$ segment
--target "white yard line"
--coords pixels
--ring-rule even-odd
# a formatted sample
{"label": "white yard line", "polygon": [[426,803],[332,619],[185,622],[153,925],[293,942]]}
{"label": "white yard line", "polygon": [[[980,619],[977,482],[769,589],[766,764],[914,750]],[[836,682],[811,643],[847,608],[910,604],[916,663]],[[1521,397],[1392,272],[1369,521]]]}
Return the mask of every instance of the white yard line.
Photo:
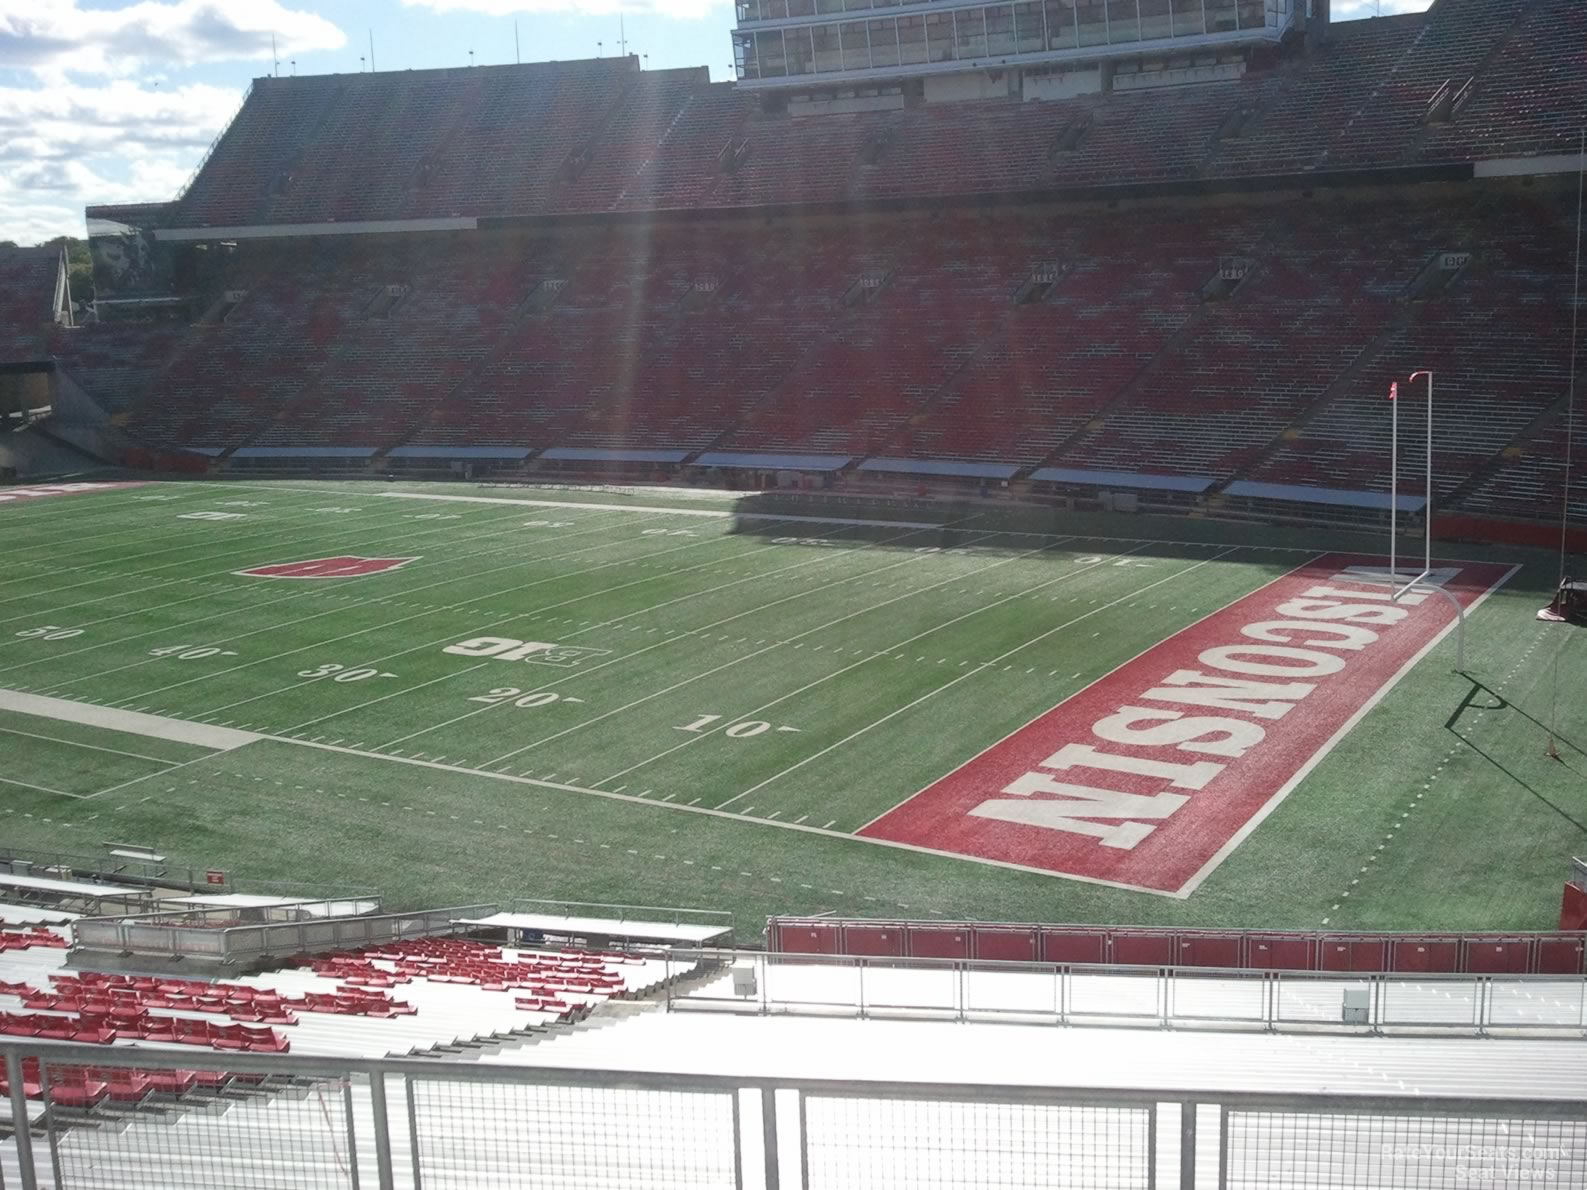
{"label": "white yard line", "polygon": [[[831,551],[824,555],[785,567],[753,574],[728,582],[670,598],[661,602],[637,609],[564,634],[559,634],[559,640],[567,640],[587,632],[610,627],[639,616],[649,615],[672,605],[690,601],[747,583],[762,583],[767,579],[862,551],[875,543],[867,543],[847,550]],[[713,561],[669,571],[662,575],[651,575],[614,587],[604,588],[523,613],[517,619],[531,619],[546,612],[591,598],[602,597],[627,588],[655,581],[660,578],[670,579],[698,570],[713,568],[721,564]],[[563,678],[540,684],[526,693],[537,693],[579,678],[586,677],[609,666],[623,663],[637,654],[627,653],[606,662],[600,663]],[[433,647],[437,642],[432,640],[401,651],[364,662],[365,665],[382,664],[416,651]],[[395,695],[388,695],[365,703],[356,704],[309,722],[316,723],[350,713]],[[783,547],[769,545],[749,551],[739,557],[747,558]],[[436,681],[472,672],[482,666],[474,666],[454,674],[446,675]],[[464,718],[489,710],[492,706],[486,705],[459,717]],[[265,695],[259,695],[240,701],[247,702],[285,691],[277,690]],[[886,540],[890,542],[900,540],[913,534],[908,533]],[[642,652],[669,642],[675,637],[636,652]],[[299,730],[309,724],[299,724],[287,730]],[[693,632],[677,634],[681,636],[690,636]],[[231,706],[242,705],[240,702],[226,705]],[[406,689],[395,694],[407,693]],[[458,719],[445,721],[450,724]],[[426,686],[434,683],[426,681]]]}
{"label": "white yard line", "polygon": [[155,757],[114,748],[89,744],[80,741],[9,728],[0,727],[0,734],[5,734],[65,744],[73,747],[119,755],[125,757],[165,764],[177,763],[176,758],[162,757]]}
{"label": "white yard line", "polygon": [[0,783],[11,785],[39,792],[81,800],[85,799],[85,795],[64,791],[7,778],[0,777]]}
{"label": "white yard line", "polygon": [[[303,517],[290,516],[277,518],[270,524],[261,522],[245,525],[234,522],[223,542],[211,542],[228,546],[223,550],[206,550],[203,533],[210,532],[197,522],[187,525],[183,543],[142,554],[135,554],[101,563],[62,567],[58,571],[9,578],[6,583],[28,581],[55,573],[79,573],[103,566],[114,569],[126,561],[173,552],[189,554],[196,550],[203,550],[203,562],[255,553],[259,545],[235,545],[244,541],[269,542],[292,530],[301,521],[316,524],[314,513],[304,510]],[[180,557],[170,562],[108,574],[6,597],[10,599],[42,599],[93,584],[136,578],[181,566],[196,565],[190,557]],[[358,522],[366,520],[379,524],[385,521],[377,510],[350,518],[339,518],[325,525],[323,531],[306,538],[304,542],[334,537],[345,530],[356,532]],[[231,573],[232,567],[224,569],[184,575],[179,579],[153,584],[139,590],[151,590],[194,578],[219,577]],[[433,530],[410,530],[409,536],[418,536]],[[122,536],[136,536],[136,529],[123,530]],[[140,591],[123,591],[116,595],[135,594]],[[66,607],[83,606],[77,602]]]}
{"label": "white yard line", "polygon": [[[917,557],[903,560],[819,585],[813,588],[738,612],[721,620],[662,639],[641,648],[559,679],[539,684],[535,692],[547,690],[581,678],[588,677],[611,666],[629,662],[635,657],[683,640],[697,640],[704,632],[735,620],[830,588],[868,579],[877,574],[908,564]],[[472,710],[395,740],[388,741],[383,747],[440,729],[495,709],[492,704]],[[879,543],[868,543],[849,549],[828,551],[799,565],[815,565],[864,551]],[[616,621],[612,620],[567,634],[564,640]],[[912,531],[878,544],[901,540],[919,531]],[[688,595],[666,601],[670,603],[685,601],[696,596]],[[736,585],[740,582],[758,580],[761,576],[755,575],[728,585]],[[644,613],[655,609],[642,609],[621,618]]]}
{"label": "white yard line", "polygon": [[[246,636],[292,626],[326,615],[396,599],[404,600],[421,591],[534,563],[559,560],[595,550],[611,548],[613,542],[598,542],[563,553],[525,557],[521,556],[507,564],[463,575],[453,573],[447,578],[415,588],[406,588],[398,592],[343,603],[336,607],[236,636],[205,642],[211,645],[230,642]],[[57,661],[101,648],[114,646],[154,635],[170,635],[170,629],[154,629],[66,651],[52,653],[46,657],[1,667],[1,673],[51,661]],[[489,557],[524,548],[520,541],[481,550],[475,550],[450,560],[454,563]],[[553,544],[579,537],[609,532],[614,526],[604,525],[543,539]],[[145,658],[137,662],[101,671],[79,680],[93,680],[111,673],[160,660],[156,658]],[[186,621],[184,626],[236,616],[235,610],[229,608],[213,615]],[[487,540],[501,537],[509,527],[476,535],[473,540]],[[291,600],[291,594],[255,605],[260,606]],[[434,612],[424,612],[406,618],[411,619]],[[406,620],[397,620],[389,623],[400,623]]]}
{"label": "white yard line", "polygon": [[[555,582],[684,550],[732,540],[721,535],[642,555],[635,559],[623,559],[515,585],[504,590],[494,590],[451,604],[376,624],[334,637],[158,687],[118,700],[123,705],[160,693],[312,650],[321,648],[373,632],[382,631],[411,621],[452,611],[550,582]],[[613,542],[601,542],[562,554],[531,558],[519,558],[510,563],[466,575],[453,575],[437,582],[405,590],[403,598],[431,588],[449,585],[464,580],[475,581],[487,575],[597,550],[612,548]],[[370,604],[382,602],[383,597],[343,604],[342,606],[230,637],[210,643],[229,643]],[[140,661],[102,671],[79,681],[91,681],[120,671],[139,667],[162,659],[146,658]],[[454,632],[431,643],[442,643],[456,636]],[[515,616],[492,627],[508,625],[520,617]],[[412,652],[422,644],[402,651]],[[485,553],[498,553],[502,550],[492,550]]]}
{"label": "white yard line", "polygon": [[170,773],[202,761],[211,759],[211,756],[200,756],[184,762],[178,763],[152,773],[129,780],[88,795],[81,795],[85,801],[101,797],[107,794],[119,791],[148,780],[165,776]]}
{"label": "white yard line", "polygon": [[[1007,658],[1081,622],[1164,584],[1172,582],[1195,570],[1212,563],[1243,547],[1230,546],[1211,557],[1197,562],[1176,573],[1121,596],[1047,630],[1015,647],[988,662],[982,663],[838,741],[773,775],[720,804],[719,809],[761,789],[817,759],[828,754],[948,689],[1001,663]],[[863,830],[869,821],[858,829]]]}
{"label": "white yard line", "polygon": [[[52,608],[46,614],[57,616],[65,610],[146,593],[197,580],[223,579],[235,573],[236,563],[224,569],[184,575],[130,590],[124,588],[113,593]],[[40,599],[79,587],[106,583],[191,564],[190,559],[184,559],[120,576],[109,574],[56,589],[10,597],[16,599]],[[457,534],[459,526],[437,526],[421,529],[393,526],[389,532],[378,534],[377,540],[391,539],[391,549],[409,548],[412,542],[435,535]],[[301,557],[339,547],[331,544],[314,544],[320,541],[334,542],[344,531],[345,522],[339,522],[326,533],[281,547]],[[263,545],[234,550],[206,553],[205,560],[246,555],[248,564],[269,565],[271,560],[259,561]],[[512,517],[505,515],[483,523],[487,526],[503,526],[502,530],[458,535],[456,540],[467,542],[500,536],[502,531],[513,528]],[[268,541],[279,539],[282,526],[264,534]],[[0,619],[0,625],[29,617],[34,613]],[[366,550],[372,548],[367,537],[359,540],[355,548]],[[198,548],[203,544],[195,539],[190,548]],[[296,560],[287,556],[274,561]],[[577,534],[560,534],[565,537]]]}
{"label": "white yard line", "polygon": [[[958,574],[854,611],[759,649],[647,695],[507,753],[490,761],[486,765],[500,764],[524,752],[575,732],[702,679],[779,649],[785,646],[854,618],[957,582],[1024,558],[1051,547],[1044,545],[972,571],[967,575]],[[937,555],[917,554],[897,565]]]}
{"label": "white yard line", "polygon": [[[459,534],[457,526],[438,526],[417,530],[404,526],[390,525],[389,530],[372,538],[365,536],[347,549],[358,549],[365,556],[370,550],[393,551],[413,548],[415,543],[425,546],[432,535],[442,536],[448,546],[494,541],[503,537],[521,524],[510,514],[478,522],[469,532]],[[312,539],[281,548],[281,556],[260,562],[260,547],[252,547],[236,553],[249,554],[248,565],[267,565],[296,560],[308,553],[344,548],[333,543],[346,522],[341,522],[326,544],[314,544]],[[230,567],[224,570],[182,577],[131,590],[120,590],[112,594],[66,606],[77,607],[113,599],[117,600],[195,581],[217,581],[236,576],[237,570]],[[147,614],[151,610],[162,611],[181,604],[213,597],[213,590],[193,596],[160,604],[154,609],[138,607],[116,615],[88,621],[75,621],[72,627],[87,627],[128,617]],[[545,533],[532,538],[533,543],[555,542],[619,527],[621,522],[614,519],[570,533]],[[251,607],[256,608],[289,601],[306,590],[313,591],[323,589],[317,583],[299,589],[297,584],[285,582],[280,584],[290,592],[286,595],[254,603]],[[509,549],[520,548],[520,543],[514,542],[486,549],[473,550],[457,556],[456,561],[491,556]],[[141,633],[102,644],[113,644],[151,634]],[[206,555],[206,559],[229,556],[222,553]],[[41,614],[55,615],[63,609],[57,608]],[[0,648],[18,641],[0,641]],[[398,600],[404,596],[398,593],[388,597]],[[109,582],[113,576],[107,576],[97,581]],[[376,525],[390,523],[380,519]],[[36,598],[30,595],[12,598]]]}
{"label": "white yard line", "polygon": [[[1182,899],[1190,897],[1200,885],[1288,796],[1356,725],[1393,690],[1395,686],[1457,627],[1459,620],[1453,619],[1418,651],[1362,704],[1357,710],[1295,773],[1181,888],[1176,895]],[[1514,564],[1464,609],[1468,618],[1496,591],[1504,585],[1521,567]]]}
{"label": "white yard line", "polygon": [[920,522],[856,519],[802,515],[777,515],[769,513],[752,513],[733,510],[668,508],[640,505],[610,505],[585,502],[454,495],[449,494],[406,492],[384,492],[384,498],[517,505],[536,507],[597,509],[611,511],[662,512],[677,515],[716,519],[735,519],[864,527],[923,529],[939,529],[946,526],[940,522]]}
{"label": "white yard line", "polygon": [[[1079,567],[1020,591],[1007,595],[933,626],[906,639],[873,651],[868,655],[742,714],[714,725],[659,753],[594,783],[598,786],[634,771],[744,721],[755,719],[766,710],[935,633],[1012,601],[1103,567],[1117,559],[1118,555],[1111,555],[1098,562]],[[740,794],[719,806],[724,807],[744,795]]]}
{"label": "white yard line", "polygon": [[[177,529],[167,533],[147,534],[139,532],[140,522],[147,521],[153,510],[146,504],[137,504],[130,500],[115,510],[116,514],[124,514],[131,523],[98,532],[74,536],[69,543],[74,547],[105,538],[126,539],[129,534],[135,534],[141,543],[174,538],[182,535]],[[50,554],[51,561],[78,556],[77,550],[64,554],[57,553],[60,543],[57,537],[50,536],[45,539],[16,547],[19,554],[25,551],[44,551]],[[166,509],[186,508],[202,502],[179,497],[172,500],[159,502],[160,507]],[[104,510],[100,509],[97,514],[87,514],[94,525],[104,524],[107,518]],[[50,535],[58,534],[61,530],[54,526],[44,526]],[[89,546],[80,553],[92,553],[103,546]],[[127,489],[129,497],[134,494],[133,489]]]}
{"label": "white yard line", "polygon": [[620,793],[503,772],[496,772],[427,760],[285,737],[266,735],[264,739],[268,741],[456,774],[607,799],[664,811],[694,814],[747,825],[753,828],[769,828],[819,836],[864,847],[878,847],[1026,873],[1053,879],[1075,880],[1085,883],[1135,892],[1143,891],[1132,886],[1100,879],[1056,874],[1046,869],[971,856],[888,840],[868,838],[803,823],[745,817],[736,812],[673,801],[666,801],[629,793]]}

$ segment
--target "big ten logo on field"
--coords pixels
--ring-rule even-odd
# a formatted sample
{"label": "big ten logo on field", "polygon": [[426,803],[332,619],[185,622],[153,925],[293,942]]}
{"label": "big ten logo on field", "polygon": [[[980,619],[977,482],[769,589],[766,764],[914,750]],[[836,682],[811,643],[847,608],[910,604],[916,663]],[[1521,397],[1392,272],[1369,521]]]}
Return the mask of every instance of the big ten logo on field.
{"label": "big ten logo on field", "polygon": [[241,576],[286,579],[334,579],[366,576],[394,570],[419,559],[418,557],[376,558],[357,556],[338,556],[332,557],[265,565],[232,572]]}
{"label": "big ten logo on field", "polygon": [[575,666],[588,657],[607,656],[610,650],[564,645],[548,642],[523,641],[509,638],[487,636],[468,639],[442,649],[445,653],[467,657],[484,658],[513,662],[520,661],[566,667]]}

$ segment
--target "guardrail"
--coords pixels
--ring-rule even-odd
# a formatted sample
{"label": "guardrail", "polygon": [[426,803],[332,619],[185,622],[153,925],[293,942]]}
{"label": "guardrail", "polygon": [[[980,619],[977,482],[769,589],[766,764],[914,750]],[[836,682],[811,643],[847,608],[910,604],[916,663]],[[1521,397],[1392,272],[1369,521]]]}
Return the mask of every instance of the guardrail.
{"label": "guardrail", "polygon": [[[52,1095],[83,1096],[82,1068],[104,1066],[104,1047],[0,1043],[14,1121],[30,1120],[0,1152],[2,1184],[27,1190],[109,1184],[131,1190],[193,1184],[230,1187],[270,1185],[406,1188],[447,1185],[781,1190],[781,1186],[899,1188],[927,1185],[1230,1188],[1320,1185],[1406,1190],[1434,1185],[1587,1185],[1587,1125],[1578,1102],[1541,1096],[1482,1099],[1034,1086],[703,1075],[407,1060],[372,1060],[137,1050],[139,1069],[224,1071],[254,1081],[234,1083],[217,1113],[213,1096],[188,1095],[98,1109],[43,1110]],[[1485,1165],[1507,1169],[1498,1182],[1475,1171]]]}
{"label": "guardrail", "polygon": [[860,919],[772,917],[767,926],[768,951],[792,953],[1190,967],[1296,971],[1509,974],[1587,974],[1587,933],[1576,931],[1532,932],[1383,932],[1311,931]]}
{"label": "guardrail", "polygon": [[87,854],[15,847],[0,843],[0,866],[27,865],[28,870],[45,869],[71,874],[72,878],[182,890],[195,894],[242,893],[253,895],[297,896],[306,899],[367,899],[379,895],[376,889],[364,886],[311,884],[300,882],[240,878],[211,869],[159,860],[107,854]]}
{"label": "guardrail", "polygon": [[730,911],[669,907],[643,906],[624,904],[591,903],[545,899],[517,898],[512,901],[512,913],[548,913],[555,909],[557,916],[572,917],[610,917],[615,913],[615,920],[622,921],[632,920],[653,922],[670,920],[673,925],[683,924],[686,920],[694,924],[709,924],[730,930],[733,919]]}
{"label": "guardrail", "polygon": [[82,948],[164,958],[199,958],[222,964],[236,964],[336,949],[349,949],[455,931],[454,919],[496,911],[494,903],[409,912],[216,927],[186,925],[165,920],[169,915],[151,915],[147,917],[81,919],[73,924],[74,943]]}
{"label": "guardrail", "polygon": [[[1301,972],[1164,966],[1156,968],[879,957],[792,955],[749,951],[673,949],[657,956],[687,972],[697,964],[720,971],[720,978],[679,991],[667,979],[667,1009],[955,1020],[1001,1020],[1068,1025],[1154,1025],[1160,1027],[1215,1027],[1283,1031],[1476,1035],[1546,1033],[1587,1035],[1587,978],[1566,976]],[[1345,992],[1363,997],[1347,1016]]]}

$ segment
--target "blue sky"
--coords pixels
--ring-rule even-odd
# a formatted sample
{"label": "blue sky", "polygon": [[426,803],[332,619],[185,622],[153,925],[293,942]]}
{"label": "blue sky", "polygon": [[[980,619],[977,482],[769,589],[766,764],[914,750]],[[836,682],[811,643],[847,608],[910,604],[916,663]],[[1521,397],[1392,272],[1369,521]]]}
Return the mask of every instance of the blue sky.
{"label": "blue sky", "polygon": [[[0,238],[30,243],[61,234],[82,235],[84,204],[169,199],[178,191],[239,104],[250,79],[270,72],[272,33],[284,73],[349,72],[366,69],[372,31],[375,65],[382,70],[467,65],[513,62],[515,23],[522,60],[569,59],[619,52],[619,12],[629,51],[642,55],[649,68],[706,65],[717,79],[730,76],[733,7],[718,0],[0,0]],[[1374,13],[1380,0],[1333,0],[1336,18]],[[1381,0],[1384,13],[1425,9],[1431,0]]]}

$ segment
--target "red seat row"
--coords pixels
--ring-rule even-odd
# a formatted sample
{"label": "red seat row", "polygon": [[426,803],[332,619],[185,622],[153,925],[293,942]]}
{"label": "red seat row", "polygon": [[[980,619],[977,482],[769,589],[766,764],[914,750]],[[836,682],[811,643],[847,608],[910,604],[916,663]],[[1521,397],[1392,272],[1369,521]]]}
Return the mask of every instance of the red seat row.
{"label": "red seat row", "polygon": [[[193,1070],[84,1067],[52,1064],[48,1069],[50,1084],[50,1102],[59,1106],[87,1108],[104,1101],[122,1104],[137,1104],[153,1093],[181,1096],[197,1088],[217,1090],[232,1082],[258,1083],[264,1076]],[[43,1099],[42,1079],[38,1058],[25,1058],[23,1062],[23,1089],[26,1099]],[[0,1073],[0,1096],[10,1095],[9,1082]]]}
{"label": "red seat row", "polygon": [[178,1017],[165,1017],[139,1012],[134,1014],[114,1016],[33,1014],[0,1014],[0,1034],[88,1044],[109,1044],[118,1039],[189,1045],[254,1052],[283,1053],[291,1049],[288,1039],[274,1028],[240,1023],[224,1024]]}
{"label": "red seat row", "polygon": [[69,945],[67,939],[55,932],[44,927],[33,927],[24,931],[0,931],[0,952],[12,950],[23,950],[36,947],[60,949],[66,949]]}

